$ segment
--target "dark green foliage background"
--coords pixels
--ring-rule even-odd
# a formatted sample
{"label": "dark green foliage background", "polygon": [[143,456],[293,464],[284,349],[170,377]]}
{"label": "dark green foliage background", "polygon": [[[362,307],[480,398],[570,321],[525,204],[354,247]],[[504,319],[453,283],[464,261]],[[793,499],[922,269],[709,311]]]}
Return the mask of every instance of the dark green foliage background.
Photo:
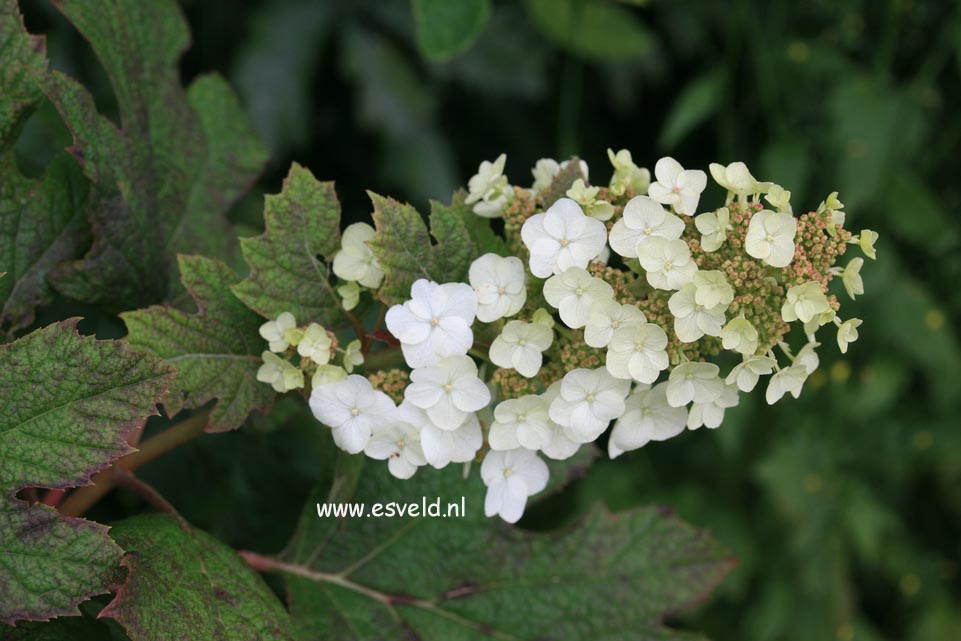
{"label": "dark green foliage background", "polygon": [[[961,358],[956,330],[961,312],[961,201],[956,154],[961,145],[961,10],[948,0],[776,0],[607,2],[561,1],[493,2],[490,20],[471,49],[447,62],[430,62],[419,52],[411,4],[402,0],[195,0],[183,2],[195,42],[181,66],[185,85],[201,71],[219,70],[233,83],[272,155],[267,173],[231,215],[246,236],[260,232],[262,193],[276,193],[292,160],[308,167],[322,180],[335,180],[345,222],[370,219],[367,189],[412,201],[424,213],[430,198],[446,201],[483,160],[507,152],[510,180],[525,186],[538,157],[579,155],[587,160],[596,183],[608,179],[607,147],[630,149],[643,166],[668,153],[689,167],[743,159],[760,179],[773,179],[792,191],[795,210],[815,207],[830,191],[839,190],[851,228],[880,231],[879,260],[864,266],[867,295],[845,308],[865,320],[860,339],[843,359],[827,344],[821,369],[800,399],[768,408],[758,394],[744,399],[717,431],[700,430],[593,466],[588,476],[530,511],[522,524],[537,529],[571,521],[598,497],[615,509],[652,503],[673,505],[684,520],[709,529],[740,561],[711,602],[683,622],[717,640],[949,641],[961,634]],[[238,547],[278,551],[289,537],[308,491],[319,474],[316,453],[303,445],[321,438],[297,399],[282,400],[269,419],[255,415],[241,431],[206,437],[142,469],[142,475],[199,527]],[[30,31],[47,34],[52,66],[77,77],[92,89],[100,109],[115,114],[114,97],[88,46],[44,0],[21,1]],[[51,106],[34,114],[17,146],[21,167],[36,175],[70,139]],[[69,315],[85,315],[82,329],[105,338],[123,334],[117,318],[59,300],[39,312],[36,327]],[[102,523],[142,510],[137,498],[118,491],[89,515]],[[575,15],[597,5],[602,13],[580,22]],[[724,197],[711,186],[706,202]]]}

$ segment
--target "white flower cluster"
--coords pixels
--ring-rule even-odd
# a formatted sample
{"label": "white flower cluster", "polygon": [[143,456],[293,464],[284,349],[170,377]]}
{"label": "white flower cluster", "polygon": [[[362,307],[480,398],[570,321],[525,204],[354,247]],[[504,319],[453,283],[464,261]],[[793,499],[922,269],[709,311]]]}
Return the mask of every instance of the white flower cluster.
{"label": "white flower cluster", "polygon": [[[838,320],[835,301],[826,294],[826,282],[837,275],[852,298],[863,293],[860,257],[825,274],[813,262],[795,258],[802,238],[790,204],[790,193],[778,185],[756,181],[743,163],[710,166],[710,174],[728,194],[725,206],[697,215],[708,174],[685,169],[672,158],[659,159],[653,178],[624,151],[608,153],[615,172],[607,188],[590,187],[585,164],[563,197],[525,218],[518,232],[523,256],[480,255],[470,267],[468,283],[413,282],[409,300],[387,309],[385,320],[411,371],[399,405],[360,375],[349,374],[348,353],[338,375],[327,365],[333,351],[328,333],[314,324],[299,330],[289,313],[263,326],[261,333],[271,344],[258,378],[283,391],[304,386],[300,370],[274,354],[295,345],[299,354],[317,364],[309,403],[318,420],[331,427],[336,444],[346,451],[388,461],[389,471],[400,479],[412,476],[418,467],[468,463],[483,455],[480,475],[488,487],[485,512],[515,523],[521,516],[529,496],[544,489],[549,478],[545,458],[563,460],[602,436],[613,423],[606,443],[610,457],[702,427],[718,428],[728,410],[769,375],[765,398],[772,404],[788,393],[795,397],[818,364],[816,330],[834,322],[841,351],[857,338],[860,319]],[[532,190],[514,189],[503,174],[505,155],[484,164],[470,181],[467,202],[480,217],[506,216],[513,198],[541,198],[565,166],[547,158],[536,163]],[[356,287],[376,288],[384,274],[365,243],[374,231],[361,223],[347,228],[333,272]],[[860,246],[866,256],[874,258],[874,231],[852,236],[843,230],[843,206],[833,193],[821,206],[824,236]],[[591,350],[600,355],[599,366],[576,366],[545,379],[545,358],[555,364],[560,349]],[[642,277],[637,300],[604,278],[611,250],[626,268]],[[706,341],[738,354],[740,361],[725,375],[699,352],[690,359],[685,352]],[[495,366],[531,382],[533,393],[507,394],[490,382]],[[745,313],[741,290],[754,285],[765,288],[752,299],[757,307],[778,302],[769,322]],[[797,321],[808,340],[796,354],[781,338],[786,324]],[[748,265],[763,276],[748,284],[730,264]],[[664,306],[646,306],[643,297],[663,296]],[[730,252],[730,259],[709,262],[713,252]],[[778,347],[790,363],[780,366],[773,348]]]}

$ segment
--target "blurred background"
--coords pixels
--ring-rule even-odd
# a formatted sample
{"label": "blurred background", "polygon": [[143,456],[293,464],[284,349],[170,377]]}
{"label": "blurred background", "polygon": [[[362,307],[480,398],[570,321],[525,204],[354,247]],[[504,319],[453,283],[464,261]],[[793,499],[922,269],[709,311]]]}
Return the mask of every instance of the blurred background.
{"label": "blurred background", "polygon": [[[878,260],[864,266],[866,294],[844,308],[866,322],[845,358],[831,341],[821,349],[822,365],[801,396],[768,408],[759,394],[745,396],[717,431],[702,429],[594,466],[586,478],[528,512],[523,525],[539,529],[569,522],[597,499],[616,509],[651,503],[672,505],[683,519],[712,531],[737,557],[738,565],[710,602],[676,621],[718,640],[957,641],[961,636],[961,358],[957,330],[961,309],[961,184],[958,180],[961,139],[961,6],[948,0],[736,0],[724,3],[705,0],[560,0],[494,1],[477,38],[443,61],[429,55],[407,0],[183,0],[195,42],[181,64],[185,82],[207,70],[221,71],[236,88],[273,157],[263,179],[231,215],[246,233],[258,232],[263,193],[276,192],[291,161],[303,163],[322,179],[336,180],[346,222],[369,219],[368,189],[409,200],[423,210],[430,198],[447,201],[483,161],[506,151],[510,182],[527,186],[538,157],[584,157],[596,184],[606,184],[610,174],[605,150],[628,148],[639,165],[650,167],[662,155],[674,155],[686,168],[744,160],[759,179],[776,181],[791,191],[795,212],[811,210],[832,191],[839,190],[851,228],[879,231]],[[284,545],[317,470],[309,441],[316,431],[296,399],[235,433],[206,437],[144,468],[143,473],[188,519],[237,546],[273,551]],[[85,81],[106,113],[113,109],[110,85],[88,46],[43,0],[23,0],[29,30],[48,34],[52,64]],[[17,146],[24,164],[40,166],[70,140],[49,106],[34,116]],[[90,514],[104,521],[138,509],[137,498],[117,493]],[[724,196],[713,184],[701,202],[716,207]]]}

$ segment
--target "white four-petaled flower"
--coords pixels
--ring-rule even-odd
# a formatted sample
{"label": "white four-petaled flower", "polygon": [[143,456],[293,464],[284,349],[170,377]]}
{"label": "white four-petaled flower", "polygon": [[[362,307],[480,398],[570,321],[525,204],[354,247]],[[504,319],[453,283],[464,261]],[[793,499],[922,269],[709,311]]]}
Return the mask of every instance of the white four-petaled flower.
{"label": "white four-petaled flower", "polygon": [[353,454],[360,452],[366,447],[376,426],[394,418],[396,407],[387,395],[374,389],[368,379],[358,375],[351,375],[341,381],[313,388],[309,401],[310,407],[314,415],[319,421],[332,428],[333,439],[336,445],[347,452]]}
{"label": "white four-petaled flower", "polygon": [[548,412],[548,403],[541,395],[526,395],[519,398],[504,400],[494,408],[494,422],[490,425],[489,442],[492,449],[499,450],[509,450],[521,447],[531,450],[539,450],[549,445],[553,437],[553,432]]}
{"label": "white four-petaled flower", "polygon": [[668,302],[669,309],[674,317],[674,327],[675,333],[680,340],[687,343],[696,341],[705,335],[718,336],[725,322],[724,305],[719,304],[709,308],[696,302],[697,287],[692,283],[687,283],[671,296]]}
{"label": "white four-petaled flower", "polygon": [[795,237],[797,229],[797,220],[790,214],[783,212],[774,212],[767,209],[754,213],[750,221],[748,231],[745,237],[745,250],[750,256],[762,260],[773,267],[782,268],[787,266],[792,261],[795,251]]}
{"label": "white four-petaled flower", "polygon": [[297,349],[298,353],[302,356],[308,358],[318,365],[326,365],[330,360],[332,341],[330,336],[324,327],[316,323],[311,323],[306,329],[298,344]]}
{"label": "white four-petaled flower", "polygon": [[474,213],[480,216],[488,218],[495,218],[501,216],[504,207],[514,194],[503,172],[506,161],[506,154],[501,154],[494,162],[484,161],[480,164],[477,174],[470,178],[468,184],[468,195],[464,203],[473,206]]}
{"label": "white four-petaled flower", "polygon": [[532,274],[540,278],[546,278],[572,267],[586,268],[591,260],[600,255],[606,246],[607,232],[605,225],[599,220],[586,216],[579,205],[569,198],[560,198],[546,212],[533,215],[522,225],[521,236],[530,253],[530,267]]}
{"label": "white four-petaled flower", "polygon": [[769,356],[745,356],[741,363],[735,366],[726,378],[725,381],[728,385],[735,384],[741,392],[751,392],[755,387],[761,375],[767,375],[772,373],[776,365],[776,360]]}
{"label": "white four-petaled flower", "polygon": [[591,369],[578,368],[567,373],[562,380],[558,395],[552,401],[549,408],[549,415],[552,420],[568,429],[567,435],[575,440],[585,443],[593,441],[604,431],[610,421],[620,416],[624,410],[624,400],[629,392],[631,381],[614,378],[605,368]]}
{"label": "white four-petaled flower", "polygon": [[414,368],[432,365],[443,357],[466,354],[473,343],[473,333],[471,329],[477,308],[477,299],[473,289],[465,283],[448,283],[441,285],[421,278],[412,284],[411,299],[400,305],[394,305],[386,313],[386,324],[391,333],[400,341],[403,353],[408,365]]}
{"label": "white four-petaled flower", "polygon": [[673,290],[679,289],[683,284],[691,281],[694,274],[697,270],[697,266],[691,258],[690,250],[686,242],[680,239],[670,240],[657,236],[651,236],[639,242],[637,246],[637,256],[640,263],[646,272],[647,279],[650,285],[658,289]]}
{"label": "white four-petaled flower", "polygon": [[607,151],[609,159],[614,169],[609,185],[610,192],[619,197],[629,190],[636,194],[641,194],[647,191],[650,184],[650,172],[645,168],[638,167],[634,162],[630,151],[626,149],[619,150],[616,155],[610,147]]}
{"label": "white four-petaled flower", "polygon": [[593,276],[583,268],[571,267],[563,272],[548,279],[544,284],[543,293],[548,303],[558,309],[562,321],[569,327],[573,329],[584,327],[589,319],[592,307],[597,301],[611,300],[613,296],[613,288],[606,282]]}
{"label": "white four-petaled flower", "polygon": [[609,241],[612,249],[621,256],[632,258],[637,257],[637,245],[651,236],[657,236],[670,240],[679,239],[684,229],[684,222],[649,196],[636,196],[625,205],[622,217],[611,228]]}
{"label": "white four-petaled flower", "polygon": [[304,383],[303,372],[288,361],[269,351],[263,351],[262,356],[263,362],[256,374],[256,380],[271,385],[275,391],[282,393],[303,387]]}
{"label": "white four-petaled flower", "polygon": [[514,369],[527,378],[535,376],[541,368],[543,352],[549,348],[553,340],[553,330],[539,323],[531,323],[515,320],[507,323],[500,335],[491,344],[489,355],[492,362],[500,367]]}
{"label": "white four-petaled flower", "polygon": [[792,365],[781,369],[774,374],[769,381],[765,396],[767,404],[774,404],[786,393],[790,393],[794,398],[798,398],[807,379],[819,366],[819,359],[815,350],[819,343],[809,342],[802,348],[794,358]]}
{"label": "white four-petaled flower", "polygon": [[397,417],[391,420],[375,424],[372,435],[364,450],[366,455],[375,459],[388,461],[388,469],[393,476],[400,479],[408,479],[415,473],[417,468],[427,464],[421,444],[420,431],[417,426],[407,421],[399,408]]}
{"label": "white four-petaled flower", "polygon": [[695,295],[695,303],[709,309],[719,306],[726,308],[734,299],[734,291],[722,272],[717,270],[699,270],[693,274],[692,281],[696,288]]}
{"label": "white four-petaled flower", "polygon": [[746,356],[754,354],[757,350],[759,342],[759,335],[757,329],[746,318],[738,316],[732,319],[723,327],[719,335],[722,340],[722,344],[725,349],[736,351]]}
{"label": "white four-petaled flower", "polygon": [[840,350],[843,354],[847,352],[848,344],[857,340],[859,336],[858,328],[863,322],[861,319],[853,318],[838,324],[837,342]]}
{"label": "white four-petaled flower", "polygon": [[296,333],[296,320],[292,313],[288,312],[283,312],[274,320],[266,322],[260,326],[259,330],[260,336],[269,342],[269,348],[271,352],[284,352],[291,343],[291,339],[295,337]]}
{"label": "white four-petaled flower", "polygon": [[646,385],[639,385],[627,399],[625,412],[614,424],[608,444],[610,458],[615,458],[624,452],[637,449],[652,441],[663,441],[680,434],[684,429],[688,414],[684,407],[674,407],[668,403],[666,397],[667,383],[661,383],[653,387]]}
{"label": "white four-petaled flower", "polygon": [[[422,448],[426,459],[431,466],[438,469],[442,469],[451,463],[459,463],[472,461],[483,444],[483,436],[481,426],[477,414],[473,413],[467,416],[463,424],[453,430],[441,429],[434,425],[422,410],[410,405],[410,415],[415,417],[418,412],[422,417],[420,421],[421,427],[420,435]],[[405,401],[400,407],[410,404]]]}
{"label": "white four-petaled flower", "polygon": [[698,231],[702,234],[701,241],[701,247],[707,252],[713,252],[718,250],[726,240],[727,232],[730,220],[730,213],[728,207],[722,207],[715,211],[706,213],[699,215],[695,218],[695,225]]}
{"label": "white four-petaled flower", "polygon": [[733,162],[726,166],[711,162],[709,169],[712,176],[717,183],[728,191],[740,196],[744,196],[761,192],[770,187],[770,183],[761,183],[756,180],[743,162]]}
{"label": "white four-petaled flower", "polygon": [[792,322],[799,319],[804,323],[808,323],[818,316],[831,310],[829,302],[823,291],[821,284],[812,280],[796,286],[788,289],[786,299],[782,307],[781,316],[785,322]]}
{"label": "white four-petaled flower", "polygon": [[526,276],[523,263],[517,256],[503,257],[493,253],[488,253],[473,261],[469,270],[469,281],[475,292],[478,303],[476,314],[478,320],[485,322],[492,322],[505,317],[513,316],[522,308],[526,300]]}
{"label": "white four-petaled flower", "polygon": [[700,170],[686,170],[674,159],[670,157],[663,157],[656,163],[654,172],[657,181],[650,184],[648,191],[649,196],[660,203],[672,206],[677,213],[692,216],[696,211],[700,196],[706,186],[706,173]]}
{"label": "white four-petaled flower", "polygon": [[668,338],[663,329],[653,323],[639,323],[616,329],[608,346],[606,358],[606,368],[611,375],[620,379],[632,379],[645,384],[653,383],[662,371],[668,367],[669,359],[666,349]]}
{"label": "white four-petaled flower", "polygon": [[646,323],[646,318],[643,312],[634,305],[619,303],[612,299],[602,299],[595,302],[591,308],[584,332],[584,340],[590,347],[602,348],[607,346],[616,330],[633,325]]}
{"label": "white four-petaled flower", "polygon": [[864,259],[860,257],[854,257],[841,272],[842,283],[849,296],[854,299],[859,295],[863,295],[864,291],[864,286],[860,271],[864,263]]}
{"label": "white four-petaled flower", "polygon": [[488,517],[498,515],[508,523],[516,523],[523,514],[528,497],[541,491],[546,487],[549,476],[547,465],[532,451],[520,448],[508,451],[489,451],[481,465],[481,476],[488,489],[485,500],[485,513]]}
{"label": "white four-petaled flower", "polygon": [[434,425],[443,430],[454,430],[463,424],[469,414],[476,412],[487,405],[491,400],[490,390],[478,376],[477,366],[471,358],[466,356],[450,356],[439,361],[436,365],[414,369],[410,375],[411,382],[405,390],[405,399],[415,406],[424,410]]}
{"label": "white four-petaled flower", "polygon": [[722,394],[724,387],[724,381],[718,377],[719,370],[718,366],[712,363],[700,362],[685,362],[675,367],[670,374],[666,394],[668,402],[675,407],[682,407],[692,402],[697,403],[709,403],[715,401]]}
{"label": "white four-petaled flower", "polygon": [[693,403],[688,416],[687,425],[688,429],[694,430],[703,426],[713,429],[718,428],[723,421],[726,409],[736,406],[739,402],[738,389],[737,385],[725,384],[721,394],[714,401],[703,403]]}
{"label": "white four-petaled flower", "polygon": [[341,250],[335,255],[332,267],[335,275],[346,281],[355,281],[364,287],[375,289],[380,286],[384,273],[374,254],[367,243],[376,233],[374,228],[368,224],[361,222],[350,224],[343,232]]}

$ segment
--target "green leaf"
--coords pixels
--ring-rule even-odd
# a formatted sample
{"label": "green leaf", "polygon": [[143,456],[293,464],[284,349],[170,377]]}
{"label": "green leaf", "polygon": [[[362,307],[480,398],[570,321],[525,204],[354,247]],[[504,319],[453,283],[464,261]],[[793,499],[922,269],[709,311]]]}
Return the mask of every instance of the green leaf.
{"label": "green leaf", "polygon": [[106,12],[100,0],[71,0],[56,5],[91,44],[109,75],[119,109],[120,127],[98,113],[91,95],[77,82],[57,71],[45,79],[45,90],[74,136],[73,152],[93,186],[89,215],[95,242],[82,260],[67,264],[50,275],[56,287],[71,298],[123,308],[159,302],[180,292],[174,259],[177,252],[225,256],[232,241],[224,214],[258,175],[266,158],[229,86],[218,76],[200,76],[185,93],[180,84],[178,60],[190,41],[186,23],[173,0],[115,0]]}
{"label": "green leaf", "polygon": [[16,137],[25,120],[43,97],[35,78],[46,71],[45,41],[42,37],[26,34],[16,0],[0,0],[0,66],[0,149],[0,153],[4,152]]}
{"label": "green leaf", "polygon": [[309,170],[295,163],[285,180],[281,194],[266,196],[264,213],[266,231],[258,237],[241,239],[243,255],[251,269],[250,276],[232,288],[236,296],[249,307],[266,318],[276,318],[281,312],[291,312],[301,322],[316,321],[332,327],[343,319],[340,300],[332,286],[326,260],[332,258],[340,246],[340,207],[332,182],[319,182]]}
{"label": "green leaf", "polygon": [[682,91],[676,100],[663,127],[658,143],[661,148],[672,148],[712,115],[718,108],[723,89],[723,72],[711,71],[691,81]]}
{"label": "green leaf", "polygon": [[[361,457],[343,458],[328,494],[320,489],[308,504],[294,538],[282,557],[292,615],[314,639],[510,639],[619,640],[691,638],[662,626],[664,615],[698,604],[729,568],[730,562],[712,539],[654,507],[614,514],[598,506],[573,525],[557,531],[529,533],[482,515],[485,489],[475,470],[465,482],[461,466],[420,470],[411,480],[398,484],[381,464],[364,463]],[[336,502],[421,504],[421,496],[429,503],[439,498],[441,505],[465,503],[465,518],[317,518],[315,502]]]}
{"label": "green leaf", "polygon": [[9,334],[32,323],[35,307],[49,302],[52,292],[45,280],[48,271],[63,261],[77,257],[89,243],[87,227],[82,212],[87,190],[86,184],[73,162],[65,157],[55,159],[41,180],[28,179],[22,176],[17,165],[13,145],[23,124],[43,97],[37,80],[46,72],[44,40],[25,33],[16,1],[0,0],[0,71],[0,267],[9,274],[0,281],[0,333]]}
{"label": "green leaf", "polygon": [[650,52],[655,42],[654,37],[648,29],[630,9],[599,0],[527,0],[526,5],[532,20],[545,35],[557,45],[586,58],[602,61],[614,61],[635,59]]}
{"label": "green leaf", "polygon": [[50,302],[53,292],[45,279],[47,272],[64,261],[77,257],[89,243],[89,229],[83,215],[88,185],[71,159],[64,154],[54,160],[41,181],[22,177],[11,153],[0,156],[0,263],[9,274],[0,281],[0,328],[11,334],[16,330],[27,326],[33,321],[35,308]]}
{"label": "green leaf", "polygon": [[215,538],[168,515],[154,514],[134,517],[114,524],[111,535],[127,552],[123,560],[129,570],[128,581],[99,616],[113,618],[123,625],[132,641],[152,641],[158,639],[186,639],[230,641],[292,640],[294,628],[284,607],[258,575],[230,548]]}
{"label": "green leaf", "polygon": [[14,498],[19,489],[30,487],[64,489],[88,483],[92,475],[131,450],[124,437],[156,411],[155,404],[169,384],[172,370],[152,356],[131,351],[123,341],[100,341],[75,333],[77,319],[71,319],[36,331],[12,343],[0,347],[0,388],[11,392],[0,395],[0,560],[0,584],[4,598],[0,599],[0,621],[37,620],[77,614],[77,604],[94,595],[104,593],[116,581],[121,550],[107,535],[107,528],[82,519],[61,517],[52,507],[29,504]]}
{"label": "green leaf", "polygon": [[412,0],[412,7],[417,26],[417,41],[420,48],[427,57],[440,61],[447,60],[469,49],[480,35],[490,16],[491,11],[490,0],[460,0],[454,3],[447,0]]}
{"label": "green leaf", "polygon": [[410,205],[369,192],[374,207],[373,218],[377,232],[368,243],[387,276],[377,296],[386,304],[393,304],[407,300],[413,281],[423,278],[441,283],[463,280],[472,260],[477,254],[477,248],[467,228],[464,217],[451,208],[436,204],[432,206],[431,221],[431,232],[438,243],[434,246],[421,215]]}
{"label": "green leaf", "polygon": [[243,305],[230,291],[240,278],[222,262],[202,257],[180,256],[179,263],[184,285],[196,303],[198,313],[190,314],[169,306],[158,306],[120,314],[129,331],[128,340],[132,346],[158,355],[177,368],[177,374],[162,404],[171,416],[186,408],[197,408],[214,399],[219,399],[209,418],[208,431],[222,431],[237,428],[254,409],[263,410],[270,406],[275,396],[270,386],[256,381],[256,373],[261,363],[261,355],[267,346],[257,332],[263,320]]}
{"label": "green leaf", "polygon": [[472,258],[488,253],[494,253],[506,257],[509,253],[504,239],[495,233],[491,224],[491,220],[474,214],[471,207],[464,202],[467,195],[466,191],[461,189],[454,194],[450,205],[445,205],[431,201],[432,211],[436,207],[449,210],[463,221],[473,245],[476,249],[476,254]]}

